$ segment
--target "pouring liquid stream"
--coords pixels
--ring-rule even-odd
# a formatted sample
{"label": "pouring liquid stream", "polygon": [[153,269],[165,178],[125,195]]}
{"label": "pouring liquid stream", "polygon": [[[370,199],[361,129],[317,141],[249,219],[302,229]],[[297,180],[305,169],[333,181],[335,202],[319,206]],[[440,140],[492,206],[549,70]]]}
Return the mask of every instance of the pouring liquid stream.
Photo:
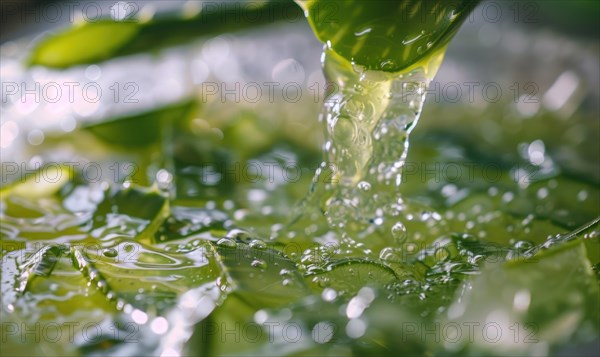
{"label": "pouring liquid stream", "polygon": [[325,43],[322,64],[329,91],[326,95],[322,117],[325,137],[324,152],[325,159],[316,172],[310,192],[295,219],[304,222],[298,226],[310,228],[292,233],[310,235],[324,242],[333,238],[349,247],[364,239],[377,240],[384,245],[398,247],[408,239],[406,222],[422,211],[421,207],[403,199],[399,191],[409,146],[409,136],[419,120],[429,83],[434,77],[441,64],[448,42],[476,2],[469,1],[453,4],[438,2],[416,1],[386,2],[366,9],[361,2],[337,2],[326,4],[316,1],[300,1],[318,39]]}
{"label": "pouring liquid stream", "polygon": [[322,117],[325,135],[324,153],[325,160],[315,174],[310,195],[304,206],[305,212],[315,208],[322,212],[330,229],[340,232],[345,239],[365,238],[375,233],[394,238],[394,243],[402,243],[406,238],[406,229],[403,222],[403,212],[407,207],[398,190],[402,180],[402,172],[408,153],[410,132],[414,129],[420,117],[428,87],[441,63],[444,51],[439,51],[426,62],[399,73],[390,73],[368,70],[349,63],[330,49],[325,49],[323,65],[326,77],[333,89],[325,101]]}

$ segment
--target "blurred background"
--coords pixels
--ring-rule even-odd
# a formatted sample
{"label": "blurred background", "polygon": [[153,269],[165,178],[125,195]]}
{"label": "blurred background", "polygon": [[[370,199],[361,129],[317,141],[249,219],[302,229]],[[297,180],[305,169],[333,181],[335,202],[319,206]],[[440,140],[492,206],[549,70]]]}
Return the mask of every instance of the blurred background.
{"label": "blurred background", "polygon": [[[233,111],[260,106],[262,114],[281,119],[290,116],[290,109],[301,119],[295,125],[303,128],[313,145],[318,146],[322,139],[312,125],[321,107],[324,82],[319,63],[321,46],[299,11],[275,15],[270,26],[253,26],[241,32],[223,30],[219,33],[160,51],[152,50],[95,64],[74,66],[62,71],[35,66],[30,69],[23,65],[32,47],[50,33],[58,31],[74,23],[106,17],[146,20],[153,18],[192,16],[208,4],[218,6],[221,2],[180,1],[91,2],[2,1],[1,63],[3,100],[1,104],[3,160],[9,155],[31,157],[31,148],[37,149],[49,132],[72,132],[84,123],[98,123],[107,119],[155,108],[193,96],[199,96],[207,111]],[[428,93],[421,129],[430,125],[452,127],[452,117],[474,116],[465,129],[481,131],[485,143],[500,146],[503,125],[510,127],[507,131],[519,131],[526,118],[540,118],[548,114],[555,118],[563,118],[553,127],[571,144],[594,145],[588,136],[596,133],[579,125],[582,116],[586,116],[585,125],[595,128],[600,110],[598,1],[483,1],[466,21],[448,49],[445,61]],[[39,95],[48,83],[72,83],[83,85],[93,81],[103,92],[98,101],[84,100],[82,90],[74,90],[74,98],[67,98],[68,88],[63,86],[61,100],[50,102],[42,95],[40,100],[34,95],[36,83],[40,85]],[[257,101],[239,100],[224,93],[223,89],[239,87],[238,93],[259,82],[264,94],[269,92],[264,85],[272,80],[281,86],[275,90],[276,102],[264,95]],[[567,167],[579,167],[586,177],[600,180],[600,174],[596,168],[574,159],[571,146],[557,154]],[[281,96],[286,83],[302,90],[299,106]],[[592,158],[595,147],[586,146],[577,156]],[[436,110],[442,110],[446,116],[443,120],[436,120]]]}
{"label": "blurred background", "polygon": [[[507,1],[495,1],[504,12],[521,21],[516,21],[534,28],[544,27],[570,35],[593,39],[598,39],[600,32],[597,19],[600,9],[598,3],[592,0],[556,1],[545,1],[535,0],[522,2],[506,0]],[[1,5],[2,17],[0,41],[13,40],[22,36],[31,35],[46,30],[69,25],[70,19],[66,16],[62,16],[62,12],[67,15],[70,1],[21,0],[23,1],[3,1]],[[169,1],[164,0],[134,1],[141,7],[152,5],[156,11],[175,11],[186,2],[177,0]],[[76,2],[81,5],[73,6],[73,10],[88,3],[98,4],[103,10],[108,10],[117,1],[93,1],[86,0]],[[489,8],[489,18],[493,19],[497,16],[495,6]]]}

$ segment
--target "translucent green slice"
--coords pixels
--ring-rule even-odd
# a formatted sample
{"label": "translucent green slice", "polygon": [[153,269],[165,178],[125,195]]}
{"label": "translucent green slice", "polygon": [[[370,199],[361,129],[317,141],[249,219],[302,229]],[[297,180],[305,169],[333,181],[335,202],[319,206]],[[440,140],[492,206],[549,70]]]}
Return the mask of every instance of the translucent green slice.
{"label": "translucent green slice", "polygon": [[26,260],[20,267],[21,273],[18,280],[17,291],[24,293],[36,277],[46,277],[50,276],[63,252],[63,247],[56,245],[50,245],[42,248]]}
{"label": "translucent green slice", "polygon": [[221,262],[222,268],[227,274],[234,288],[233,290],[238,297],[251,306],[256,308],[275,307],[288,304],[308,295],[309,292],[294,262],[285,257],[279,252],[269,248],[261,249],[253,248],[240,243],[233,247],[218,245],[216,249]]}
{"label": "translucent green slice", "polygon": [[[469,282],[465,282],[463,288],[458,290],[454,303],[450,305],[447,315],[450,323],[461,325],[465,323],[478,323],[472,333],[473,339],[463,336],[453,341],[453,348],[466,348],[470,355],[530,355],[537,346],[544,345],[551,348],[561,341],[576,345],[580,341],[589,341],[596,338],[598,329],[598,304],[600,300],[598,285],[586,255],[586,250],[582,240],[578,239],[552,248],[542,252],[529,259],[523,259],[502,264],[490,264]],[[494,323],[504,332],[493,339],[486,338],[485,331],[486,323]]]}
{"label": "translucent green slice", "polygon": [[52,37],[48,40],[42,42],[33,52],[29,59],[29,64],[42,64],[51,67],[55,67],[59,68],[66,67],[70,64],[89,63],[100,60],[104,60],[112,57],[115,52],[124,47],[135,38],[140,29],[137,23],[129,22],[116,22],[108,20],[104,20],[96,23],[89,23],[85,24],[80,27],[74,27]]}
{"label": "translucent green slice", "polygon": [[93,230],[101,229],[99,234],[103,235],[116,223],[119,216],[132,217],[140,220],[144,223],[136,227],[136,233],[135,240],[147,243],[155,242],[155,233],[168,216],[170,212],[168,199],[156,188],[146,188],[133,186],[116,192],[113,196],[107,196],[98,206],[93,216]]}
{"label": "translucent green slice", "polygon": [[71,257],[73,265],[82,272],[86,279],[110,300],[114,300],[120,310],[126,303],[145,312],[165,316],[172,307],[178,303],[178,299],[184,294],[192,289],[202,287],[209,289],[217,289],[217,280],[222,273],[217,262],[211,254],[211,249],[206,242],[200,242],[187,252],[172,252],[168,253],[159,248],[144,245],[130,239],[118,239],[111,242],[106,242],[104,251],[83,246],[71,246]]}
{"label": "translucent green slice", "polygon": [[388,72],[398,72],[426,59],[443,49],[469,13],[478,2],[477,0],[445,1],[419,0],[377,0],[373,1],[355,0],[336,0],[332,1],[316,0],[299,1],[318,39],[346,59],[369,70],[380,70]]}
{"label": "translucent green slice", "polygon": [[[74,172],[72,167],[66,165],[54,163],[47,164],[32,172],[27,172],[25,168],[11,167],[9,162],[6,167],[5,178],[8,178],[8,183],[2,182],[3,186],[0,189],[0,194],[3,198],[10,195],[16,195],[28,198],[38,198],[51,196],[57,192],[74,177]],[[20,172],[12,171],[13,169],[20,170]],[[8,171],[9,167],[11,171]]]}
{"label": "translucent green slice", "polygon": [[96,63],[117,57],[147,52],[191,41],[199,37],[240,30],[279,20],[295,18],[299,9],[289,0],[274,0],[262,2],[251,1],[232,4],[205,3],[198,13],[189,12],[160,14],[149,20],[138,18],[134,14],[123,21],[114,21],[108,18],[71,27],[43,39],[33,50],[27,60],[29,65],[40,65],[53,68],[66,68],[76,65]]}
{"label": "translucent green slice", "polygon": [[398,281],[398,277],[391,268],[382,264],[372,261],[364,259],[349,258],[340,260],[335,262],[330,265],[325,272],[306,276],[316,289],[323,288],[330,288],[336,290],[338,295],[351,296],[355,295],[360,289],[366,286],[377,287],[381,287]]}

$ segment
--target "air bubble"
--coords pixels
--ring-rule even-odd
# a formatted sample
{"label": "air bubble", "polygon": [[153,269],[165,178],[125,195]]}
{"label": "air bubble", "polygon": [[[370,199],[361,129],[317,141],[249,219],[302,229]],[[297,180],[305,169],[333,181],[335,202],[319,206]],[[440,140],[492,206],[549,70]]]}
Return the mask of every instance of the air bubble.
{"label": "air bubble", "polygon": [[400,222],[396,222],[391,228],[391,232],[395,242],[398,244],[399,243],[403,243],[407,238],[407,230],[405,226]]}
{"label": "air bubble", "polygon": [[244,230],[240,229],[232,229],[226,234],[225,238],[234,239],[243,240],[250,237],[250,233]]}
{"label": "air bubble", "polygon": [[251,266],[256,268],[265,269],[267,268],[267,264],[264,260],[256,259],[251,262]]}
{"label": "air bubble", "polygon": [[522,241],[519,241],[514,244],[514,248],[520,251],[524,251],[533,248],[534,244],[532,242],[524,240],[520,240]]}
{"label": "air bubble", "polygon": [[380,251],[379,258],[384,261],[390,263],[396,263],[401,261],[401,259],[398,253],[398,250],[394,248],[389,247],[385,247],[387,248],[384,248]]}
{"label": "air bubble", "polygon": [[367,192],[371,190],[371,185],[370,183],[365,181],[362,181],[358,183],[357,187],[361,190],[365,192]]}
{"label": "air bubble", "polygon": [[217,245],[222,247],[233,248],[237,247],[237,243],[233,240],[228,238],[223,238],[218,241],[217,240]]}
{"label": "air bubble", "polygon": [[257,239],[253,239],[249,244],[249,245],[251,248],[260,249],[266,249],[267,247],[266,243],[261,240]]}
{"label": "air bubble", "polygon": [[337,291],[331,288],[325,288],[322,293],[321,296],[324,301],[330,302],[334,301],[337,297],[338,295]]}

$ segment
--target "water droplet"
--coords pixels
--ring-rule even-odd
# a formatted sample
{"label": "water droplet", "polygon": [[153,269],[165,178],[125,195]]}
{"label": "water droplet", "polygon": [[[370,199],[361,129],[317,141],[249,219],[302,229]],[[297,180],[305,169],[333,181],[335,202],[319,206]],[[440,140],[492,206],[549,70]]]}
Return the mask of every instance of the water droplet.
{"label": "water droplet", "polygon": [[345,330],[348,337],[356,339],[361,337],[365,334],[367,327],[367,323],[361,319],[351,319],[346,326]]}
{"label": "water droplet", "polygon": [[587,191],[585,190],[581,190],[577,195],[578,202],[579,201],[585,201],[588,197],[589,195]]}
{"label": "water droplet", "polygon": [[267,268],[267,264],[264,260],[256,259],[251,262],[251,266],[254,267],[262,269],[266,269]]}
{"label": "water droplet", "polygon": [[246,231],[242,229],[232,229],[226,234],[225,238],[243,240],[247,239],[251,236],[250,232]]}
{"label": "water droplet", "polygon": [[131,313],[131,317],[134,322],[140,325],[141,325],[145,324],[148,320],[148,315],[142,311],[137,309]]}
{"label": "water droplet", "polygon": [[534,245],[532,242],[524,240],[520,240],[522,241],[519,241],[514,244],[514,248],[520,251],[524,251],[532,248]]}
{"label": "water droplet", "polygon": [[164,188],[168,188],[169,186],[173,180],[173,176],[168,170],[164,169],[160,169],[156,174],[156,181],[159,187]]}
{"label": "water droplet", "polygon": [[266,243],[261,240],[257,239],[253,239],[249,244],[249,245],[251,248],[260,249],[266,249],[267,247]]}
{"label": "water droplet", "polygon": [[221,238],[217,243],[218,246],[233,248],[237,247],[237,243],[232,239],[226,238]]}
{"label": "water droplet", "polygon": [[107,257],[112,258],[116,257],[118,254],[117,250],[111,248],[103,250],[103,255]]}
{"label": "water droplet", "polygon": [[337,291],[331,288],[325,288],[322,293],[321,296],[323,300],[329,302],[333,301],[337,298],[338,294]]}
{"label": "water droplet", "polygon": [[340,115],[335,122],[333,129],[333,139],[341,143],[350,143],[355,140],[356,132],[357,131],[355,122],[351,117],[344,115]]}
{"label": "water droplet", "polygon": [[397,222],[392,226],[391,231],[392,235],[394,239],[395,243],[402,243],[406,240],[407,236],[407,231],[405,226],[400,222]]}
{"label": "water droplet", "polygon": [[462,234],[460,237],[460,241],[468,244],[471,243],[471,244],[476,243],[480,240],[475,236],[471,234]]}
{"label": "water droplet", "polygon": [[331,282],[329,278],[325,277],[315,277],[312,282],[316,282],[320,287],[325,288],[329,286],[330,286]]}
{"label": "water droplet", "polygon": [[150,326],[152,331],[157,334],[160,335],[164,334],[168,331],[169,325],[168,321],[163,317],[156,317],[152,322]]}
{"label": "water droplet", "polygon": [[445,247],[440,247],[435,250],[434,255],[436,261],[441,262],[447,261],[450,257],[451,255],[449,250]]}
{"label": "water droplet", "polygon": [[357,187],[361,190],[365,192],[367,192],[371,190],[371,184],[365,181],[362,181],[358,183]]}
{"label": "water droplet", "polygon": [[388,263],[399,262],[401,261],[401,259],[395,248],[387,247],[381,250],[379,255],[380,259]]}

